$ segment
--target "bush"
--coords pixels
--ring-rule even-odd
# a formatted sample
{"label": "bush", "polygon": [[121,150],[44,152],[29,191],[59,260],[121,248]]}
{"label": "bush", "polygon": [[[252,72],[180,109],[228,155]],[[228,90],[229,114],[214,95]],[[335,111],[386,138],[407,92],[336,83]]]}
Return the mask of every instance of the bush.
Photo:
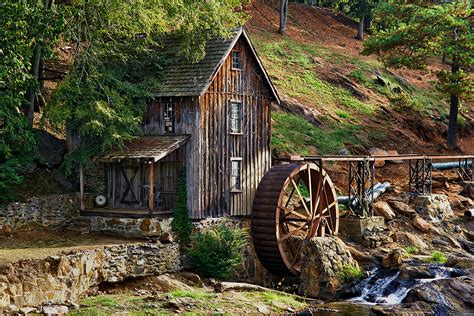
{"label": "bush", "polygon": [[192,221],[189,216],[187,205],[187,197],[186,174],[186,169],[182,167],[177,183],[177,194],[175,206],[173,213],[172,228],[176,235],[180,243],[189,243],[191,240],[191,235],[193,227]]}
{"label": "bush", "polygon": [[414,246],[410,245],[412,246],[407,246],[405,249],[408,254],[412,255],[417,253],[418,251],[418,249]]}
{"label": "bush", "polygon": [[431,262],[442,263],[446,263],[447,261],[447,259],[445,255],[440,251],[436,251],[438,250],[434,251],[433,252],[429,260]]}
{"label": "bush", "polygon": [[220,279],[226,279],[230,274],[234,270],[241,265],[243,257],[242,252],[246,242],[244,234],[241,229],[230,229],[221,224],[218,226],[200,233],[193,237],[192,247],[188,252],[193,269],[198,273],[205,277]]}
{"label": "bush", "polygon": [[22,181],[22,177],[19,172],[20,165],[17,159],[10,159],[3,163],[0,163],[0,205],[13,201],[16,197],[15,189],[20,185]]}
{"label": "bush", "polygon": [[352,281],[361,279],[363,276],[363,272],[359,267],[349,264],[343,264],[339,269],[338,273],[339,277],[343,282],[347,283]]}

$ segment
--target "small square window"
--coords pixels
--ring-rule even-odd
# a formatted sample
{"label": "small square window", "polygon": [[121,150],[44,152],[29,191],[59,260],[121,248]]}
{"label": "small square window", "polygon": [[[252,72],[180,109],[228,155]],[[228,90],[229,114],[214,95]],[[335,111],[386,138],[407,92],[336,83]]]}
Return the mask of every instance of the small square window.
{"label": "small square window", "polygon": [[231,101],[231,105],[230,122],[231,133],[242,133],[242,106],[241,102]]}
{"label": "small square window", "polygon": [[241,162],[242,162],[241,158],[231,158],[231,191],[239,191],[242,189],[241,184]]}
{"label": "small square window", "polygon": [[175,107],[174,103],[164,103],[163,105],[164,113],[163,115],[164,119],[164,123],[165,133],[169,133],[174,134],[175,132]]}
{"label": "small square window", "polygon": [[235,51],[233,52],[232,53],[232,69],[235,70],[239,70],[241,69],[240,58],[240,52]]}

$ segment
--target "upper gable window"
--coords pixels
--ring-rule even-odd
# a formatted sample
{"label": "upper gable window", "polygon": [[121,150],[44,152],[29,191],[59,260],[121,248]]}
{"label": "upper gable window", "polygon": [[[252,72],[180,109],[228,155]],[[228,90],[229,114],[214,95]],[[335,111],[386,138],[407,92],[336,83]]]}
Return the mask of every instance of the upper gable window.
{"label": "upper gable window", "polygon": [[164,109],[164,113],[163,118],[164,116],[164,121],[165,133],[169,133],[174,134],[175,132],[175,104],[173,103],[164,103],[163,105]]}
{"label": "upper gable window", "polygon": [[240,56],[240,52],[236,51],[232,52],[232,70],[239,70],[241,69]]}

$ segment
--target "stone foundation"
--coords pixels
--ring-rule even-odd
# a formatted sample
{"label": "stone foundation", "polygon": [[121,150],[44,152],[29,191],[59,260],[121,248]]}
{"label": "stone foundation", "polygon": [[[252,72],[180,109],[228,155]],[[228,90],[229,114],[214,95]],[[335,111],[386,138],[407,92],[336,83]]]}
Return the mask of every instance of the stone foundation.
{"label": "stone foundation", "polygon": [[363,237],[375,231],[381,230],[383,231],[385,227],[384,217],[380,216],[374,216],[366,218],[339,218],[339,232],[348,236],[355,241],[361,242],[363,239]]}
{"label": "stone foundation", "polygon": [[0,227],[2,231],[16,229],[27,226],[32,225],[43,227],[56,228],[64,228],[72,224],[75,218],[79,217],[79,194],[64,194],[62,195],[52,195],[48,196],[34,197],[25,202],[16,202],[0,208]]}
{"label": "stone foundation", "polygon": [[131,244],[108,246],[98,249],[86,250],[71,254],[50,257],[44,260],[26,260],[0,267],[0,311],[11,305],[19,307],[30,306],[34,307],[46,304],[64,304],[68,305],[77,302],[78,298],[91,288],[103,282],[118,282],[131,278],[175,272],[179,271],[181,267],[179,248],[176,244],[137,243]]}

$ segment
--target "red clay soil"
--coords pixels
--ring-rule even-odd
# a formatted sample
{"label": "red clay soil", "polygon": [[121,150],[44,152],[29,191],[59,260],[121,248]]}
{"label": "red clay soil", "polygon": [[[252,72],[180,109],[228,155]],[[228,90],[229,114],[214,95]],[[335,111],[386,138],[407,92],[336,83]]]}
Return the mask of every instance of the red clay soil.
{"label": "red clay soil", "polygon": [[[355,58],[369,61],[374,60],[376,56],[364,56],[360,54],[362,47],[362,42],[356,39],[357,29],[357,23],[343,15],[331,9],[315,7],[292,2],[289,6],[289,16],[286,36],[302,43],[320,44],[321,46]],[[447,131],[447,126],[436,122],[430,117],[412,112],[406,113],[391,110],[386,107],[385,111],[380,111],[373,117],[361,117],[362,124],[373,130],[383,131],[387,137],[378,141],[374,139],[373,146],[388,149],[394,149],[401,153],[418,153],[437,154],[454,152],[447,149],[445,142]],[[251,33],[259,33],[265,30],[265,36],[271,36],[276,39],[281,36],[277,33],[279,20],[279,11],[275,4],[271,5],[260,1],[255,1],[245,8],[251,17],[246,26]],[[428,70],[439,69],[446,66],[436,63],[426,71],[416,71],[405,69],[392,71],[416,87],[427,88],[436,77]],[[459,148],[455,152],[474,153],[474,130],[460,132]],[[342,69],[336,64],[328,64],[326,60],[323,67],[318,67],[317,72],[323,77],[327,73],[336,71],[346,75],[353,69]],[[387,99],[362,86],[361,88],[371,100],[381,107],[389,103]],[[466,104],[466,117],[474,123],[474,105]],[[366,154],[362,148],[349,148],[353,153]],[[283,95],[285,91],[280,91]]]}

